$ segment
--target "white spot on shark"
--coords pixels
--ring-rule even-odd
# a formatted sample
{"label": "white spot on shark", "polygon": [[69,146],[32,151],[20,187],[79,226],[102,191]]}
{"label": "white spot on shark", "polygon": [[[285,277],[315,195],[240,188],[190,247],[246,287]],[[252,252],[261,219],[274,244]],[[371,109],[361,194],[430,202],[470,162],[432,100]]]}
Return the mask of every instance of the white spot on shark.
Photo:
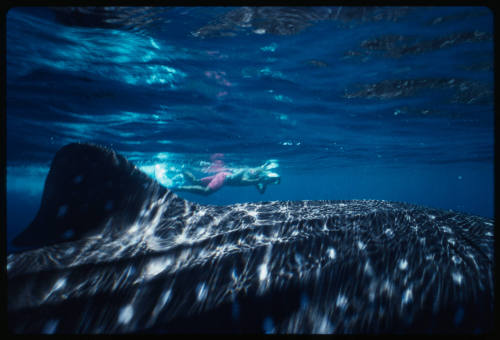
{"label": "white spot on shark", "polygon": [[67,211],[68,207],[67,205],[64,205],[60,206],[57,213],[57,217],[59,218],[65,216],[65,215]]}
{"label": "white spot on shark", "polygon": [[463,275],[459,272],[453,272],[452,275],[453,280],[455,284],[460,285],[462,284],[463,280]]}
{"label": "white spot on shark", "polygon": [[336,258],[336,252],[334,248],[330,247],[329,249],[328,247],[327,253],[330,259],[332,259],[332,260]]}
{"label": "white spot on shark", "polygon": [[66,278],[61,278],[57,280],[52,289],[52,291],[56,291],[63,288],[66,284]]}
{"label": "white spot on shark", "polygon": [[206,285],[204,282],[199,284],[198,285],[196,289],[197,293],[197,299],[198,301],[202,301],[206,299],[208,291],[207,290]]}
{"label": "white spot on shark", "polygon": [[413,297],[411,288],[408,288],[403,294],[401,303],[403,304],[407,304],[413,300]]}
{"label": "white spot on shark", "polygon": [[121,309],[119,314],[118,321],[120,323],[125,324],[129,323],[133,316],[134,312],[133,306],[129,304]]}
{"label": "white spot on shark", "polygon": [[158,258],[156,259],[152,259],[148,264],[146,267],[145,274],[146,278],[149,279],[159,274],[165,270],[173,262],[171,258]]}
{"label": "white spot on shark", "polygon": [[372,276],[373,274],[373,270],[368,260],[367,260],[364,267],[364,271],[367,275]]}
{"label": "white spot on shark", "polygon": [[394,235],[394,233],[392,229],[391,228],[387,228],[384,232],[384,233],[387,237],[392,238]]}
{"label": "white spot on shark", "polygon": [[360,250],[364,250],[366,248],[366,244],[361,241],[358,241],[357,244],[358,249]]}
{"label": "white spot on shark", "polygon": [[462,261],[462,260],[459,256],[453,255],[452,257],[452,261],[456,264],[460,264]]}
{"label": "white spot on shark", "polygon": [[267,263],[264,263],[259,266],[259,280],[262,281],[266,279],[268,275]]}
{"label": "white spot on shark", "polygon": [[171,289],[166,289],[161,298],[161,302],[162,306],[164,305],[170,300],[172,291]]}
{"label": "white spot on shark", "polygon": [[347,297],[345,295],[339,294],[336,301],[336,306],[340,308],[341,309],[345,309],[347,307],[348,301]]}
{"label": "white spot on shark", "polygon": [[330,321],[326,315],[323,315],[316,318],[315,319],[313,327],[313,333],[316,334],[331,334],[335,331],[335,327]]}
{"label": "white spot on shark", "polygon": [[406,259],[401,259],[399,262],[398,266],[400,270],[404,271],[405,270],[408,268],[408,263]]}
{"label": "white spot on shark", "polygon": [[138,229],[138,225],[136,224],[132,225],[128,230],[127,233],[131,234],[135,233]]}
{"label": "white spot on shark", "polygon": [[453,231],[447,226],[442,226],[441,228],[444,232],[449,233],[453,233]]}

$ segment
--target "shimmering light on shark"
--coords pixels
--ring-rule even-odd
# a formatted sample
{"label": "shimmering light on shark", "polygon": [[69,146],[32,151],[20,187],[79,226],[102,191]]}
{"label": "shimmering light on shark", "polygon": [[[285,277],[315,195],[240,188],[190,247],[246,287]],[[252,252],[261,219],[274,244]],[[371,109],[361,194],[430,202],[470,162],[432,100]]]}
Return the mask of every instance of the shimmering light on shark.
{"label": "shimmering light on shark", "polygon": [[[444,269],[441,276],[433,275],[425,294],[433,294],[438,283],[439,293],[454,285],[449,276],[456,269],[447,256],[442,256],[444,250],[450,255],[475,250],[457,237],[457,243],[465,248],[447,248],[419,247],[418,241],[410,244],[417,247],[419,257],[412,257],[413,252],[406,252],[406,242],[396,257],[388,252],[386,245],[401,245],[388,242],[383,233],[387,226],[377,229],[361,222],[355,204],[349,204],[350,216],[332,206],[310,202],[295,205],[276,202],[277,207],[248,203],[254,211],[259,210],[257,223],[241,222],[248,217],[242,205],[236,211],[231,208],[191,205],[184,201],[156,201],[156,197],[145,203],[140,216],[133,225],[138,231],[132,237],[126,233],[110,233],[111,227],[105,229],[101,239],[92,238],[79,249],[73,266],[87,268],[97,262],[97,267],[104,267],[104,271],[92,270],[91,276],[64,289],[72,295],[81,287],[90,287],[89,301],[95,296],[125,292],[117,314],[113,306],[100,315],[114,328],[117,320],[130,325],[124,329],[131,332],[139,327],[148,328],[150,313],[149,306],[155,305],[151,325],[155,326],[163,306],[170,298],[171,290],[175,283],[176,294],[168,309],[158,322],[171,318],[184,317],[182,303],[191,301],[194,307],[203,306],[208,313],[224,303],[229,314],[230,303],[241,296],[226,294],[227,290],[242,292],[253,292],[256,284],[263,288],[264,298],[273,298],[275,292],[291,283],[305,284],[314,294],[310,300],[304,292],[297,302],[296,289],[292,296],[294,308],[285,316],[276,316],[268,330],[282,330],[287,327],[286,317],[298,315],[299,330],[332,329],[327,321],[332,320],[343,330],[349,331],[358,327],[356,318],[365,316],[364,311],[378,305],[379,289],[386,278],[387,292],[394,297],[390,303],[382,303],[386,314],[393,312],[393,306],[405,305],[405,310],[412,312],[414,295],[420,299],[422,291],[420,277],[415,278],[415,268],[423,269],[420,256],[433,252],[439,260],[444,259],[444,267],[438,261],[432,268]],[[56,260],[71,261],[76,257],[63,258],[67,244],[60,244],[56,252],[42,253],[37,259],[45,269],[61,268]],[[155,237],[164,241],[164,248],[159,252],[153,251],[144,240],[153,229]],[[424,226],[433,232],[422,231],[432,246],[435,237],[446,245],[446,240],[436,229]],[[167,278],[156,278],[168,265],[162,254],[172,256],[169,263],[177,263]],[[268,246],[268,250],[262,259],[262,246],[253,236],[258,233],[260,242],[269,243],[270,238],[277,230],[279,239]],[[325,213],[334,217],[329,220],[333,232],[313,234],[321,228]],[[391,225],[398,235],[410,235],[412,240],[417,239],[413,233],[408,231],[408,225]],[[176,233],[192,241],[192,246],[172,244]],[[46,303],[69,303],[57,292]],[[72,266],[68,269],[63,267],[61,271],[69,274],[67,286],[72,283],[75,273]],[[370,260],[378,276],[369,278],[358,274],[372,270]],[[315,283],[326,282],[332,286],[317,293]],[[247,314],[248,300],[241,298],[242,318]],[[199,240],[198,228],[207,228],[206,239]],[[358,253],[357,248],[365,248],[365,244],[358,240],[362,238],[368,245],[369,253]],[[387,212],[389,220],[398,222],[401,215],[398,210],[394,216]],[[163,206],[173,209],[173,216],[160,213]],[[127,265],[136,266],[137,275],[127,273]],[[120,281],[117,289],[109,289],[110,280]],[[322,271],[317,281],[310,280],[311,273]],[[464,267],[464,283],[472,282],[467,272]],[[361,202],[358,209],[363,210],[368,206],[372,215],[369,203]],[[186,280],[190,288],[188,297],[183,292]],[[340,262],[332,263],[337,254],[333,246],[337,247]],[[66,318],[62,318],[59,328],[67,327]],[[162,216],[162,220],[151,223],[153,216]],[[241,239],[244,246],[233,246],[237,239]],[[143,276],[156,279],[151,282],[144,282]],[[367,329],[371,327],[369,318],[364,320]],[[298,240],[289,236],[298,230]],[[374,233],[375,240],[366,236],[367,232]],[[443,301],[442,294],[438,293],[438,305]],[[365,304],[365,300],[376,301],[372,306]],[[298,218],[315,221],[309,225]],[[29,255],[25,261],[29,264],[34,259]],[[483,267],[482,257],[478,254],[478,262]],[[447,279],[448,287],[442,282],[442,276]],[[407,270],[408,275],[401,275],[400,270]],[[353,283],[364,285],[353,289]],[[80,246],[79,241],[68,246]],[[367,292],[364,283],[371,285]],[[312,242],[303,246],[306,239]],[[239,258],[233,262],[233,254]]]}
{"label": "shimmering light on shark", "polygon": [[317,334],[331,334],[334,332],[335,328],[326,315],[325,315],[321,317],[317,323],[317,327],[314,327],[314,333]]}
{"label": "shimmering light on shark", "polygon": [[408,267],[408,263],[406,259],[401,259],[398,264],[399,269],[403,271],[407,269]]}
{"label": "shimmering light on shark", "polygon": [[172,291],[171,289],[167,289],[162,295],[160,299],[160,301],[162,306],[166,304],[171,298]]}
{"label": "shimmering light on shark", "polygon": [[146,267],[145,273],[146,279],[149,279],[159,274],[165,270],[173,262],[171,258],[157,258],[150,260]]}
{"label": "shimmering light on shark", "polygon": [[121,309],[119,314],[118,321],[120,323],[125,324],[129,323],[133,316],[134,312],[133,306],[129,304]]}
{"label": "shimmering light on shark", "polygon": [[453,280],[456,284],[461,285],[463,282],[463,275],[459,272],[453,272],[452,275]]}
{"label": "shimmering light on shark", "polygon": [[59,290],[65,287],[66,283],[66,278],[61,278],[57,280],[52,289],[52,292]]}
{"label": "shimmering light on shark", "polygon": [[348,301],[347,297],[345,295],[341,294],[339,294],[336,301],[336,306],[340,308],[341,309],[345,309],[347,307]]}
{"label": "shimmering light on shark", "polygon": [[336,255],[336,252],[334,248],[330,247],[329,249],[328,247],[327,254],[330,259],[335,259]]}
{"label": "shimmering light on shark", "polygon": [[268,274],[267,263],[264,263],[259,266],[259,279],[260,281],[264,281],[267,278]]}
{"label": "shimmering light on shark", "polygon": [[208,292],[206,285],[203,281],[202,283],[198,284],[197,289],[196,287],[197,297],[197,301],[202,301],[206,299]]}
{"label": "shimmering light on shark", "polygon": [[127,233],[130,234],[136,233],[138,230],[138,226],[137,224],[133,224],[128,230]]}
{"label": "shimmering light on shark", "polygon": [[364,250],[366,248],[366,244],[361,241],[358,241],[357,244],[358,249],[360,250]]}
{"label": "shimmering light on shark", "polygon": [[392,296],[394,292],[394,286],[389,280],[385,280],[382,285],[381,288],[381,292],[388,294],[386,295],[388,296]]}
{"label": "shimmering light on shark", "polygon": [[387,237],[392,238],[394,235],[394,233],[392,229],[391,228],[387,228],[384,232],[384,233]]}
{"label": "shimmering light on shark", "polygon": [[413,300],[413,297],[412,290],[413,289],[409,288],[408,289],[407,288],[403,294],[401,303],[403,304],[407,304]]}
{"label": "shimmering light on shark", "polygon": [[233,267],[231,271],[231,278],[233,281],[237,281],[238,279],[238,274],[236,268]]}
{"label": "shimmering light on shark", "polygon": [[462,260],[459,256],[453,255],[452,257],[452,261],[456,264],[460,264],[462,261]]}
{"label": "shimmering light on shark", "polygon": [[453,233],[453,231],[447,226],[443,226],[441,229],[446,233]]}

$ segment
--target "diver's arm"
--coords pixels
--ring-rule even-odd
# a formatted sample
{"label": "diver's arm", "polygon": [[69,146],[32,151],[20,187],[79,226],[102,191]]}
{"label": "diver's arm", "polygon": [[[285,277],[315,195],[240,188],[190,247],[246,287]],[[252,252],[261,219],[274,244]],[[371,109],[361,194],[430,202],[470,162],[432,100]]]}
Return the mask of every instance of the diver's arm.
{"label": "diver's arm", "polygon": [[250,179],[252,178],[242,178],[241,181],[242,183],[251,184],[256,184],[260,183],[260,179],[256,178]]}
{"label": "diver's arm", "polygon": [[256,184],[256,187],[258,191],[262,194],[264,194],[264,193],[266,189],[266,184],[260,182]]}
{"label": "diver's arm", "polygon": [[259,181],[259,179],[254,177],[255,178],[249,177],[247,170],[248,171],[247,169],[239,169],[229,176],[227,178],[229,183],[233,184],[234,185],[246,185],[257,184]]}
{"label": "diver's arm", "polygon": [[212,190],[208,187],[197,185],[183,185],[185,186],[173,187],[175,188],[170,188],[171,191],[176,192],[187,192],[204,195],[209,195],[213,193],[213,190]]}

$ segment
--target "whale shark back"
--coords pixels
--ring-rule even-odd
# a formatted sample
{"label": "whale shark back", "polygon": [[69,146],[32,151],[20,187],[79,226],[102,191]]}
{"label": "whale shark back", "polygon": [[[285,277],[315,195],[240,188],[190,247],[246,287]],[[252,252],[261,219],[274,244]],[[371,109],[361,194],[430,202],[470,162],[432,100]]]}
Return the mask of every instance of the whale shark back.
{"label": "whale shark back", "polygon": [[[335,333],[462,332],[490,332],[493,328],[494,291],[493,268],[494,220],[486,218],[403,203],[372,200],[271,202],[243,203],[225,206],[198,205],[183,200],[139,171],[127,160],[110,150],[92,145],[70,144],[57,153],[46,181],[40,212],[22,236],[27,239],[35,239],[29,233],[46,234],[43,247],[11,255],[7,259],[8,289],[8,324],[11,331],[21,333],[225,332]],[[76,232],[70,240],[59,236],[71,227]],[[60,214],[60,206],[68,206],[64,214]],[[105,209],[109,201],[113,202],[112,209]]]}

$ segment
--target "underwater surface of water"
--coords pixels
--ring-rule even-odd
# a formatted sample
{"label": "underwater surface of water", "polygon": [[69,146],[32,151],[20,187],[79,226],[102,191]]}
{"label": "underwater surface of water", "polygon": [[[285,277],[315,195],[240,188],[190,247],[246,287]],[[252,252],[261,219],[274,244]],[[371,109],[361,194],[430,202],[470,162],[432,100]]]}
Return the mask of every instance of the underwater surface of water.
{"label": "underwater surface of water", "polygon": [[223,187],[208,197],[185,192],[178,195],[192,201],[217,205],[271,200],[370,199],[401,201],[493,218],[493,13],[485,7],[335,7],[263,8],[228,7],[44,8],[17,7],[6,14],[7,232],[8,252],[11,239],[33,219],[39,207],[43,185],[53,157],[59,148],[71,142],[90,142],[113,148],[169,188],[185,183],[184,169],[199,175],[214,153],[223,153],[226,165],[233,167],[256,166],[275,159],[282,181],[261,194],[253,187]]}

